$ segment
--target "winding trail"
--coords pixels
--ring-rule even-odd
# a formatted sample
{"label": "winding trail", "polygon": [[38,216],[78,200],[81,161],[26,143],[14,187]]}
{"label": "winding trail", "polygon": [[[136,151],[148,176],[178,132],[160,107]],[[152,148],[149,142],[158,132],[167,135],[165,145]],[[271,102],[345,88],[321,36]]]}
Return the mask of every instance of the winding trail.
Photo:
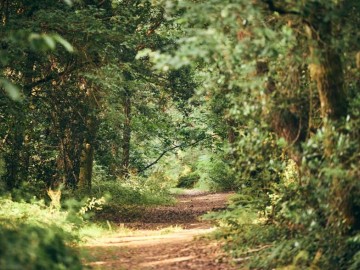
{"label": "winding trail", "polygon": [[137,270],[157,269],[172,270],[186,269],[209,270],[229,270],[236,269],[229,263],[230,261],[222,251],[219,242],[211,241],[201,236],[213,231],[214,227],[208,222],[199,220],[200,216],[210,211],[216,211],[224,208],[231,193],[219,193],[211,194],[190,191],[186,194],[177,196],[177,203],[173,206],[164,206],[152,208],[144,208],[135,210],[135,215],[117,220],[121,227],[133,229],[129,235],[117,234],[92,240],[83,247],[89,254],[87,264],[96,269]]}

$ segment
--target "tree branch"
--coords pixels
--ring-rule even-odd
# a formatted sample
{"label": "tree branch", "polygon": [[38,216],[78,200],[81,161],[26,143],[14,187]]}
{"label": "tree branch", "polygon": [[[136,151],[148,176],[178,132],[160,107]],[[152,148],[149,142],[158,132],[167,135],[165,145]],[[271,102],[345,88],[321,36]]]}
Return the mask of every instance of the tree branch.
{"label": "tree branch", "polygon": [[43,78],[28,84],[23,87],[29,88],[33,88],[41,84],[49,82],[62,76],[66,74],[69,74],[75,71],[80,69],[85,66],[89,64],[91,62],[85,62],[81,64],[79,64],[79,65],[67,70],[65,70],[59,73],[52,73],[47,76]]}
{"label": "tree branch", "polygon": [[273,1],[274,0],[261,0],[266,4],[267,4],[270,11],[279,13],[281,15],[290,15],[288,14],[295,15],[302,15],[299,12],[291,10],[286,10],[280,7],[276,7]]}
{"label": "tree branch", "polygon": [[163,156],[169,152],[181,147],[191,147],[204,140],[208,138],[206,137],[201,139],[200,139],[192,143],[187,145],[185,143],[179,144],[181,145],[176,145],[163,151],[158,158],[154,160],[154,161],[147,165],[143,168],[138,171],[138,173],[142,173],[146,170],[155,165]]}
{"label": "tree branch", "polygon": [[41,84],[48,82],[61,76],[65,74],[66,73],[64,70],[63,72],[57,73],[53,73],[43,78],[26,85],[24,86],[27,88],[33,88]]}

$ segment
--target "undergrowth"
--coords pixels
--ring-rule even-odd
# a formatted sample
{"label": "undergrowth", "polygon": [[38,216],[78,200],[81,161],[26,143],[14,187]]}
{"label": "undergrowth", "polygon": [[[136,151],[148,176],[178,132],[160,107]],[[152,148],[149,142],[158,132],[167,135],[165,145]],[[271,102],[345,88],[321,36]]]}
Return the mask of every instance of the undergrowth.
{"label": "undergrowth", "polygon": [[90,193],[80,194],[72,194],[72,196],[83,197],[89,196],[98,198],[104,196],[107,198],[107,202],[106,207],[129,205],[142,205],[140,206],[161,205],[168,204],[173,202],[170,192],[170,189],[174,183],[160,170],[156,170],[146,177],[132,174],[127,178],[122,178],[114,179],[104,173],[100,166],[95,168],[92,186]]}
{"label": "undergrowth", "polygon": [[85,225],[83,217],[70,209],[66,211],[47,206],[44,201],[38,201],[34,200],[30,203],[23,201],[18,202],[14,201],[10,198],[0,198],[0,203],[2,206],[0,209],[0,269],[28,269],[32,270],[53,269],[59,270],[68,269],[76,270],[83,269],[78,252],[73,248],[73,244],[77,243],[80,239],[79,229]]}
{"label": "undergrowth", "polygon": [[[91,238],[98,237],[115,232],[129,234],[128,229],[112,225],[107,219],[113,215],[121,215],[119,209],[128,209],[130,214],[134,210],[133,206],[146,206],[173,203],[168,187],[164,181],[157,181],[161,175],[155,173],[150,177],[145,177],[132,176],[124,181],[107,181],[103,178],[95,178],[91,192],[80,191],[62,190],[44,192],[40,194],[44,199],[38,200],[33,195],[31,187],[24,187],[17,190],[14,194],[5,196],[0,198],[0,236],[0,269],[83,269],[80,259],[80,255],[75,248],[80,242],[87,241]],[[104,213],[103,218],[99,219],[96,213]]]}
{"label": "undergrowth", "polygon": [[101,183],[97,183],[93,188],[91,192],[91,197],[100,197],[104,195],[108,196],[108,206],[115,205],[156,205],[167,204],[172,201],[171,199],[170,192],[166,190],[155,190],[151,189],[145,185],[143,186],[131,186],[131,183],[122,184],[122,183],[111,181]]}
{"label": "undergrowth", "polygon": [[333,128],[331,136],[333,145],[331,153],[326,158],[323,154],[329,136],[321,129],[302,145],[303,158],[302,165],[299,169],[293,160],[286,160],[282,155],[277,159],[284,164],[271,172],[275,177],[260,189],[254,174],[249,176],[241,187],[240,191],[233,199],[233,203],[227,211],[206,216],[216,220],[221,229],[216,236],[224,241],[226,250],[234,256],[235,260],[242,264],[246,264],[249,269],[285,269],[289,270],[306,269],[327,269],[331,270],[360,269],[360,210],[359,192],[360,188],[358,164],[360,144],[352,139],[358,135],[358,120],[351,120],[349,116],[341,128]]}

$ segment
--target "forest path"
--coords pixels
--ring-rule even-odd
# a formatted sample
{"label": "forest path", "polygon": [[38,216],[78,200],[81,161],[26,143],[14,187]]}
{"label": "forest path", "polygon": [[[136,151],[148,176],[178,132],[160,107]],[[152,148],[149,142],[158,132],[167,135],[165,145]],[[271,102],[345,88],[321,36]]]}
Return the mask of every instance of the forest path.
{"label": "forest path", "polygon": [[98,238],[90,241],[84,247],[88,254],[87,264],[96,269],[137,270],[157,269],[176,270],[182,269],[213,270],[231,270],[236,268],[230,265],[218,242],[202,238],[201,236],[214,230],[211,223],[199,220],[200,216],[210,211],[216,211],[224,208],[231,193],[202,193],[190,191],[186,194],[177,196],[177,201],[175,205],[141,209],[135,216],[125,218],[121,224],[125,228],[137,228],[129,234],[114,234],[110,236]]}

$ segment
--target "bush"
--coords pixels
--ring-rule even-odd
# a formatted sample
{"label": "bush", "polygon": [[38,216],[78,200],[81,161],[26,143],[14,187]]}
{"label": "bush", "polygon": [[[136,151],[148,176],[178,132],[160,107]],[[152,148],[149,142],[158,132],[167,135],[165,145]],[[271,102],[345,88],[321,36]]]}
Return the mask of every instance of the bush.
{"label": "bush", "polygon": [[[20,202],[15,202],[8,198],[0,198],[0,225],[6,225],[10,224],[15,227],[18,224],[25,224],[33,226],[46,228],[47,227],[53,227],[62,228],[62,230],[70,235],[75,231],[74,229],[78,226],[81,221],[81,218],[74,219],[73,215],[70,213],[65,211],[61,211],[47,207],[43,201],[33,201],[32,203]],[[72,222],[68,221],[72,218]]]}
{"label": "bush", "polygon": [[59,270],[63,270],[67,269],[74,270],[83,269],[77,253],[70,247],[65,244],[63,232],[56,227],[45,228],[24,224],[23,224],[16,227],[8,228],[0,226],[0,269],[17,270],[27,269],[28,270],[46,270],[50,269]]}
{"label": "bush", "polygon": [[234,190],[236,186],[235,177],[234,171],[232,170],[230,166],[225,160],[219,160],[214,160],[212,164],[209,168],[209,177],[211,182],[210,187],[213,190],[218,190],[223,191]]}
{"label": "bush", "polygon": [[172,201],[169,190],[171,186],[167,184],[169,182],[161,172],[155,172],[146,178],[135,175],[131,175],[129,179],[114,180],[106,181],[94,181],[90,195],[93,197],[100,197],[105,195],[111,198],[108,200],[109,205],[155,205],[168,204]]}
{"label": "bush", "polygon": [[194,188],[194,187],[200,179],[200,175],[196,173],[192,172],[194,173],[190,173],[186,175],[184,175],[179,177],[178,182],[176,187],[181,188]]}
{"label": "bush", "polygon": [[[360,221],[360,195],[359,169],[358,171],[360,144],[358,138],[359,123],[357,118],[348,117],[343,124],[325,132],[321,129],[302,145],[302,177],[298,174],[296,164],[289,160],[281,166],[271,168],[278,177],[271,181],[263,183],[265,188],[255,184],[259,175],[265,176],[266,166],[258,168],[252,183],[245,182],[238,195],[234,197],[235,204],[231,210],[217,217],[222,228],[221,237],[225,239],[227,249],[236,257],[247,258],[250,269],[359,269],[360,261]],[[258,214],[244,225],[244,216],[249,211]],[[324,148],[331,138],[332,148],[328,155],[324,155]]]}
{"label": "bush", "polygon": [[77,253],[68,245],[79,238],[77,234],[83,219],[77,214],[70,211],[61,211],[58,209],[47,207],[43,201],[33,201],[32,203],[20,202],[15,202],[8,198],[0,198],[0,203],[2,207],[0,209],[0,269],[26,269],[30,270],[53,269],[57,270],[68,269],[83,269]]}

